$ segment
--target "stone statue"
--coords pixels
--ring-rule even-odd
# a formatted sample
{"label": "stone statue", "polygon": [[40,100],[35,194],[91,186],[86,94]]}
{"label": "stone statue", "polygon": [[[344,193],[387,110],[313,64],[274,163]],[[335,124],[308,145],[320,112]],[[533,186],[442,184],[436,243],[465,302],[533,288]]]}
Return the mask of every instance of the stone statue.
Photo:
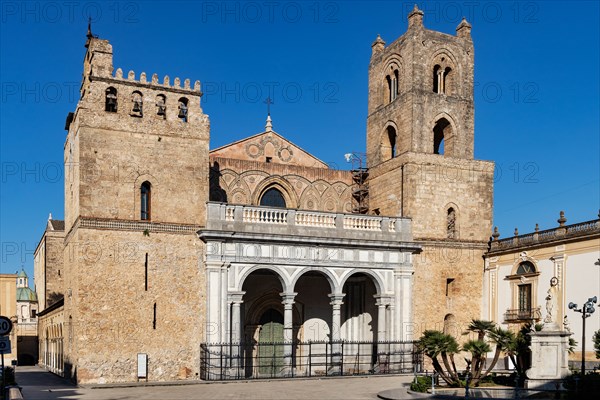
{"label": "stone statue", "polygon": [[556,307],[557,301],[557,297],[558,287],[557,289],[558,279],[555,277],[553,277],[550,282],[550,287],[547,292],[546,301],[546,307],[547,315],[545,319],[544,318],[544,323],[556,323],[556,315],[554,315]]}

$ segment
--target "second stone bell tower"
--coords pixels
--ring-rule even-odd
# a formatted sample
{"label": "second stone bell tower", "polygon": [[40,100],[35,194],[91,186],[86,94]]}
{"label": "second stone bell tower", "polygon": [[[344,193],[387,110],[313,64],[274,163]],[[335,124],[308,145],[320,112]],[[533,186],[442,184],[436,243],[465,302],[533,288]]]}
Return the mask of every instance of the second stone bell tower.
{"label": "second stone bell tower", "polygon": [[372,167],[405,152],[436,154],[459,158],[473,159],[474,123],[473,86],[474,52],[470,25],[464,19],[457,28],[455,36],[425,29],[423,25],[423,12],[416,7],[408,16],[408,29],[406,33],[387,47],[379,36],[372,46],[372,56],[369,68],[369,94],[367,128],[367,142],[368,164]]}
{"label": "second stone bell tower", "polygon": [[369,67],[369,93],[367,127],[367,145],[369,212],[413,218],[413,237],[423,246],[423,252],[415,257],[414,312],[416,326],[402,328],[406,337],[417,337],[423,329],[431,329],[458,330],[472,319],[479,317],[481,308],[481,259],[491,233],[493,192],[493,162],[474,160],[474,48],[471,36],[471,26],[464,18],[456,28],[456,36],[426,29],[423,23],[423,12],[416,7],[408,14],[408,30],[388,46],[379,36],[372,45],[372,55]]}

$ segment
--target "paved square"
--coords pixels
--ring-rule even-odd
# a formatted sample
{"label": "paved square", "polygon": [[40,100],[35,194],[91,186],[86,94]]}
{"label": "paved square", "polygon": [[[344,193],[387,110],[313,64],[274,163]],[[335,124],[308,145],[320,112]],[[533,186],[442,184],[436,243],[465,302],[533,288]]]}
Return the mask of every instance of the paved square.
{"label": "paved square", "polygon": [[58,377],[37,367],[17,367],[17,380],[23,388],[23,394],[26,400],[71,399],[95,400],[156,399],[182,400],[197,399],[309,399],[313,400],[330,399],[377,399],[377,393],[383,390],[401,387],[403,383],[410,382],[412,376],[377,376],[334,378],[302,380],[244,381],[221,383],[203,383],[168,386],[152,386],[97,388],[83,388],[77,387]]}

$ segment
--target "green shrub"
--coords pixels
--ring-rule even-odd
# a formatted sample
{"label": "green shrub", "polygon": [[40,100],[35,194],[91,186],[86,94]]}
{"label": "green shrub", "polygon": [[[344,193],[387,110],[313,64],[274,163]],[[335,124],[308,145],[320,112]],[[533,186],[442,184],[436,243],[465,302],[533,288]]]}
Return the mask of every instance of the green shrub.
{"label": "green shrub", "polygon": [[431,386],[431,377],[429,376],[418,376],[411,384],[410,389],[411,391],[418,392],[426,393],[427,391]]}

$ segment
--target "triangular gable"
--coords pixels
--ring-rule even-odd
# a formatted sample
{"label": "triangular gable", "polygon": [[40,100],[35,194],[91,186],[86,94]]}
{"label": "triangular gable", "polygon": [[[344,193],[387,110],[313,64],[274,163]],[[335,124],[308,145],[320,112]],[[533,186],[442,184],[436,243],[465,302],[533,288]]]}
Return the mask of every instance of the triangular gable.
{"label": "triangular gable", "polygon": [[210,151],[210,156],[234,159],[253,161],[267,162],[279,164],[289,164],[309,167],[324,168],[328,168],[327,164],[307,152],[275,132],[271,130],[263,132],[218,148]]}

